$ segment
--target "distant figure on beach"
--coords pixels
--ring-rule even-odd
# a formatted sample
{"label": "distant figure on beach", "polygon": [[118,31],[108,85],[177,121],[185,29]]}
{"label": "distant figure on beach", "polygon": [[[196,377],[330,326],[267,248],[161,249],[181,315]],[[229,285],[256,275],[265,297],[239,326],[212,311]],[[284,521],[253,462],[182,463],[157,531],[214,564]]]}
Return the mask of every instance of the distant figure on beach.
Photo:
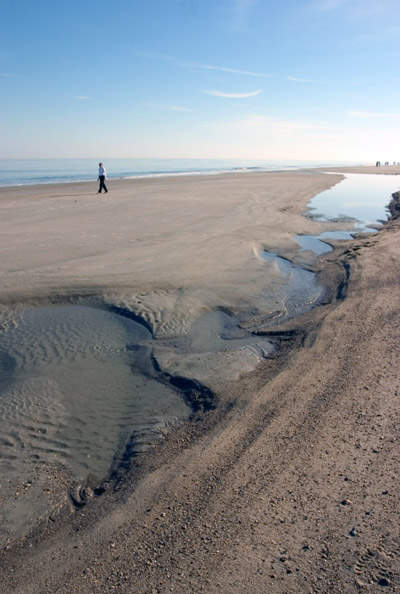
{"label": "distant figure on beach", "polygon": [[99,169],[98,178],[100,183],[98,193],[102,193],[101,192],[103,188],[106,194],[108,190],[105,184],[106,174],[106,170],[102,163],[100,161],[99,165]]}
{"label": "distant figure on beach", "polygon": [[378,162],[377,160],[376,165],[378,168],[381,164],[381,162],[379,161]]}

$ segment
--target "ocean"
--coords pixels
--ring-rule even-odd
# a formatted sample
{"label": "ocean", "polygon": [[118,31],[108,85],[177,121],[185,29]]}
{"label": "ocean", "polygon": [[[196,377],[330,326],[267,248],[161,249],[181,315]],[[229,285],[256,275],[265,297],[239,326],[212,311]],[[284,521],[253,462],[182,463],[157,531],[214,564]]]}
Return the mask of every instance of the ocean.
{"label": "ocean", "polygon": [[[227,172],[290,170],[313,167],[344,166],[361,165],[356,162],[313,161],[301,160],[291,161],[285,160],[195,159],[103,159],[108,179],[113,179],[178,175],[196,175],[215,174]],[[89,181],[97,179],[99,159],[29,159],[25,160],[0,160],[0,187],[8,187],[12,186]]]}

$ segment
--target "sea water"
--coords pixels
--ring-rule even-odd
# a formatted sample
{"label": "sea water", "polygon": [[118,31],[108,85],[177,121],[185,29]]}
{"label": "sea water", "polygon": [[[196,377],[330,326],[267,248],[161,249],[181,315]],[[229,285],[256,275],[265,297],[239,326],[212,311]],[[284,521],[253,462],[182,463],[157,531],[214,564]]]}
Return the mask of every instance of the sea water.
{"label": "sea water", "polygon": [[96,180],[98,175],[98,163],[103,159],[108,179],[144,177],[153,177],[173,175],[194,175],[215,174],[227,172],[249,172],[254,171],[293,170],[301,168],[355,165],[358,163],[294,160],[284,160],[198,159],[107,159],[101,157],[97,159],[56,159],[0,160],[0,187],[73,182]]}

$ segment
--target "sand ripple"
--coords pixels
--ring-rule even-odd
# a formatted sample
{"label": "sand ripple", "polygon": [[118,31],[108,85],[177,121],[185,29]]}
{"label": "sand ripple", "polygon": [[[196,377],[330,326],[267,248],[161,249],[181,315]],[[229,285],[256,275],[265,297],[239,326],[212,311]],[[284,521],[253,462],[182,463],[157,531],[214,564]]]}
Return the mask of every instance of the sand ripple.
{"label": "sand ripple", "polygon": [[[144,450],[163,434],[166,422],[188,416],[190,410],[178,392],[169,386],[143,374],[143,370],[150,361],[150,353],[147,343],[151,337],[146,329],[133,321],[106,311],[77,305],[70,305],[34,309],[14,314],[3,323],[0,348],[0,442],[2,446],[1,475],[20,492],[22,484],[27,483],[34,467],[43,466],[59,469],[75,480],[84,482],[89,475],[96,475],[98,482],[122,462],[128,447],[130,454]],[[12,532],[17,522],[25,521],[29,508],[29,498],[21,501],[22,510],[16,511],[16,503],[11,501],[14,512],[10,514],[10,498],[2,506],[3,520]]]}

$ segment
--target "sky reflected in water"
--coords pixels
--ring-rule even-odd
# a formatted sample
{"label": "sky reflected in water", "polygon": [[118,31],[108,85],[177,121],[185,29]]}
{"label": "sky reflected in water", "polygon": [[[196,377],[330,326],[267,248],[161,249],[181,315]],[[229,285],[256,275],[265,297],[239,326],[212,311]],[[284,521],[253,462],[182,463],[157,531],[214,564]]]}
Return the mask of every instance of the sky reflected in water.
{"label": "sky reflected in water", "polygon": [[313,211],[313,216],[327,220],[337,218],[353,218],[367,226],[388,220],[388,214],[387,207],[394,193],[400,189],[400,176],[395,175],[371,174],[346,174],[346,179],[328,190],[323,192],[311,200],[309,206]]}

